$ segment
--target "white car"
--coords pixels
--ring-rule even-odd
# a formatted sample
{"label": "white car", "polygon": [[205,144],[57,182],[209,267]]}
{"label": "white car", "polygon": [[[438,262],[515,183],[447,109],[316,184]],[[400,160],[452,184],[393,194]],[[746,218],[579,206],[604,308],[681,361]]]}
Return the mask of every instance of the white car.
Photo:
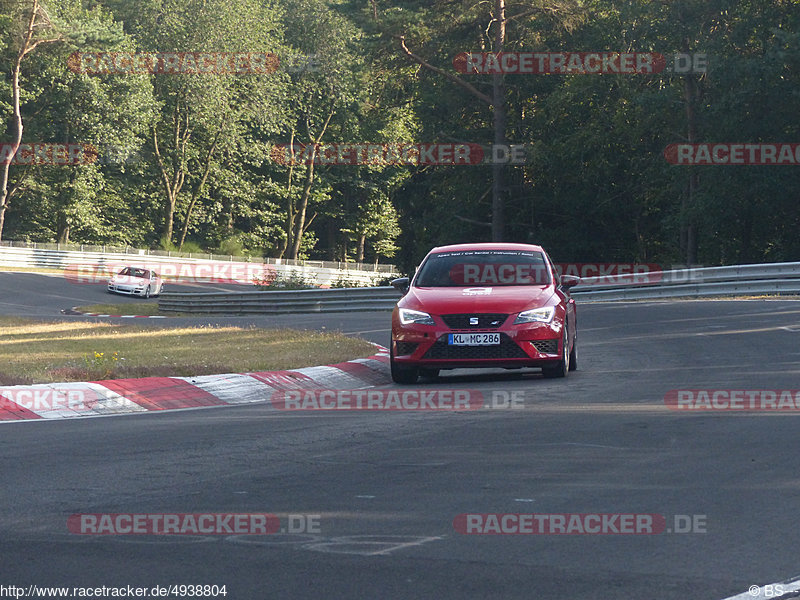
{"label": "white car", "polygon": [[126,267],[121,271],[110,279],[108,283],[108,291],[111,293],[116,293],[139,296],[146,298],[159,295],[163,289],[163,281],[156,272],[146,269],[131,267]]}

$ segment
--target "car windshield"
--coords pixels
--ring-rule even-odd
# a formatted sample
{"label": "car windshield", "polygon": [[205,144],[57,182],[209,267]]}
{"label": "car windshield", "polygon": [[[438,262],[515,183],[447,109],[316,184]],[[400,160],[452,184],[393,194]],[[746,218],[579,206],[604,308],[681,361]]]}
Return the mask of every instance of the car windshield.
{"label": "car windshield", "polygon": [[143,269],[140,269],[127,267],[120,272],[119,275],[135,277],[140,278],[147,278],[147,271]]}
{"label": "car windshield", "polygon": [[421,267],[414,282],[416,287],[444,287],[550,285],[551,280],[543,253],[535,251],[511,251],[488,250],[480,251],[441,252],[429,255]]}

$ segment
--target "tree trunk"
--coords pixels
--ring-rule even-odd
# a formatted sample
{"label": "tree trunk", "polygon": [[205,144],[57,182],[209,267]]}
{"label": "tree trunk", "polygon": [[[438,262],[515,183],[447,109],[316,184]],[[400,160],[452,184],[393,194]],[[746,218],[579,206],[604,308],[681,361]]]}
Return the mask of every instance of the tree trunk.
{"label": "tree trunk", "polygon": [[[328,115],[317,136],[311,140],[313,146],[306,172],[306,177],[303,189],[297,210],[297,214],[294,223],[293,238],[291,248],[291,258],[296,260],[298,257],[303,235],[311,222],[306,223],[307,206],[314,180],[315,161],[320,144],[330,122],[335,113],[332,109]],[[311,131],[308,132],[309,137],[312,138]],[[306,123],[307,129],[310,128]]]}
{"label": "tree trunk", "polygon": [[293,243],[292,239],[295,214],[295,209],[294,200],[292,195],[293,191],[294,158],[295,156],[294,149],[295,129],[293,128],[291,132],[289,147],[290,157],[290,162],[287,185],[287,204],[285,226],[285,231],[286,235],[278,254],[278,258],[283,258],[288,248],[292,247]]}
{"label": "tree trunk", "polygon": [[224,126],[224,121],[221,122],[206,156],[203,173],[201,178],[194,190],[184,219],[179,247],[181,249],[185,241],[192,211],[201,194],[209,173],[211,164],[211,159],[216,148],[219,138]]}
{"label": "tree trunk", "polygon": [[13,141],[10,145],[9,159],[2,164],[2,172],[0,172],[0,241],[2,237],[6,212],[8,208],[10,199],[8,187],[9,176],[11,164],[22,140],[23,125],[20,107],[20,87],[19,78],[22,60],[24,54],[21,50],[12,68],[12,93],[13,119],[15,131]]}
{"label": "tree trunk", "polygon": [[34,34],[38,28],[53,28],[46,13],[40,11],[39,0],[31,0],[31,10],[24,35],[11,71],[12,101],[12,106],[14,126],[14,134],[13,141],[10,145],[13,151],[10,156],[8,162],[2,165],[0,172],[0,241],[2,236],[6,212],[8,208],[11,195],[16,188],[10,193],[8,189],[9,174],[11,165],[11,159],[16,153],[22,140],[23,130],[23,123],[20,106],[20,86],[19,79],[21,71],[22,62],[26,55],[35,50],[38,45],[60,41],[63,37],[59,34],[52,38],[42,38],[34,41]]}
{"label": "tree trunk", "polygon": [[314,160],[316,156],[317,149],[315,145],[311,152],[311,159],[307,167],[306,176],[303,189],[299,203],[297,214],[294,225],[293,240],[290,257],[296,260],[298,257],[304,231],[305,221],[310,193],[314,178]]}
{"label": "tree trunk", "polygon": [[65,214],[59,215],[57,228],[58,228],[57,238],[57,242],[61,244],[68,244],[70,240],[70,226],[68,223]]}
{"label": "tree trunk", "polygon": [[176,98],[175,110],[173,116],[173,146],[171,150],[173,157],[172,165],[173,169],[172,178],[168,172],[168,168],[162,157],[157,134],[157,127],[153,125],[152,134],[155,154],[162,178],[162,182],[164,186],[166,198],[163,209],[163,221],[162,236],[167,244],[171,243],[174,229],[173,222],[177,199],[184,184],[187,173],[186,167],[184,162],[187,144],[191,135],[189,128],[189,116],[187,111],[182,129],[182,119],[180,115],[180,100]]}
{"label": "tree trunk", "polygon": [[9,195],[8,188],[9,174],[12,161],[21,143],[23,131],[23,124],[20,107],[20,87],[19,78],[22,61],[25,55],[27,46],[32,36],[36,11],[34,6],[29,23],[26,39],[12,67],[12,96],[13,118],[15,129],[13,141],[10,145],[12,151],[9,155],[9,160],[2,165],[2,173],[0,173],[0,241],[2,237],[6,211],[9,205]]}
{"label": "tree trunk", "polygon": [[[681,233],[681,240],[687,266],[697,265],[697,250],[696,227],[693,214],[696,193],[699,187],[699,176],[695,167],[689,166],[687,191],[681,206],[683,231]],[[684,94],[687,124],[687,143],[692,144],[697,143],[697,129],[695,103],[699,94],[699,89],[697,83],[692,75],[684,76]]]}
{"label": "tree trunk", "polygon": [[357,258],[356,262],[360,263],[364,263],[365,248],[365,244],[366,234],[362,232],[359,236],[358,243]]}
{"label": "tree trunk", "polygon": [[[492,241],[497,242],[504,241],[505,235],[505,211],[504,182],[505,164],[494,163],[492,167],[493,171],[492,202]],[[493,108],[494,142],[496,146],[506,144],[506,122],[505,87],[502,73],[494,73],[493,78]],[[497,29],[495,39],[495,54],[503,51],[504,47],[506,27],[505,0],[496,0],[495,15],[497,22]]]}

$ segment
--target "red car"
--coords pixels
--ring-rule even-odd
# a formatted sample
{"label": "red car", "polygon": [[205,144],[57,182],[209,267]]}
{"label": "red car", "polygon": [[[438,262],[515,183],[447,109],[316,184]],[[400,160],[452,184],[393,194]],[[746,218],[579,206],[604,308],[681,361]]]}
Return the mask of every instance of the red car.
{"label": "red car", "polygon": [[568,371],[577,369],[577,327],[575,302],[568,290],[581,280],[572,276],[559,276],[548,254],[539,246],[509,243],[477,243],[438,247],[431,250],[421,264],[412,280],[404,277],[393,281],[392,285],[405,294],[393,311],[390,354],[392,379],[397,383],[412,384],[421,376],[436,377],[441,369],[470,368],[508,368],[541,367],[544,377],[565,377]]}

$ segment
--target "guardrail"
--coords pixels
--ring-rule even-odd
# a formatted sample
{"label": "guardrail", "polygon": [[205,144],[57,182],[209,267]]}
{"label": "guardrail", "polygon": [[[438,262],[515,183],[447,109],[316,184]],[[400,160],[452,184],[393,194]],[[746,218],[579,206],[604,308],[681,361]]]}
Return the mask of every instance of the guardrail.
{"label": "guardrail", "polygon": [[578,285],[573,290],[573,295],[581,300],[598,301],[633,300],[688,297],[706,297],[763,294],[800,294],[800,262],[694,268],[650,273],[635,276],[620,276],[618,281],[599,285]]}
{"label": "guardrail", "polygon": [[[81,251],[23,247],[0,246],[0,265],[21,268],[35,268],[62,269],[85,266],[86,275],[92,274],[107,278],[113,272],[117,272],[124,266],[135,266],[163,270],[165,277],[169,276],[168,270],[174,272],[177,280],[186,279],[176,275],[181,271],[180,266],[186,265],[210,267],[230,267],[225,272],[245,273],[246,277],[234,277],[240,284],[253,284],[247,266],[264,265],[269,269],[285,275],[292,273],[305,277],[314,277],[317,285],[331,285],[341,279],[360,284],[372,284],[392,273],[384,270],[388,265],[378,265],[382,270],[375,270],[374,266],[361,263],[325,263],[321,261],[285,261],[281,259],[260,259],[246,260],[242,257],[227,256],[212,260],[179,256],[165,252],[157,253],[141,250],[122,253]],[[79,267],[69,272],[77,278],[83,273]],[[338,268],[321,266],[324,264],[338,265]]]}
{"label": "guardrail", "polygon": [[364,287],[321,290],[315,289],[306,290],[227,293],[175,293],[163,292],[159,298],[159,310],[170,311],[195,313],[240,314],[269,314],[314,313],[391,310],[401,296],[393,287]]}
{"label": "guardrail", "polygon": [[[577,299],[589,301],[610,301],[689,297],[706,297],[761,294],[800,294],[800,263],[773,263],[769,264],[698,268],[618,276],[616,282],[593,285],[576,286],[572,293]],[[314,313],[391,310],[400,298],[400,294],[392,287],[372,287],[322,290],[274,291],[233,293],[163,293],[159,300],[159,308],[164,311],[196,313],[262,314]]]}

